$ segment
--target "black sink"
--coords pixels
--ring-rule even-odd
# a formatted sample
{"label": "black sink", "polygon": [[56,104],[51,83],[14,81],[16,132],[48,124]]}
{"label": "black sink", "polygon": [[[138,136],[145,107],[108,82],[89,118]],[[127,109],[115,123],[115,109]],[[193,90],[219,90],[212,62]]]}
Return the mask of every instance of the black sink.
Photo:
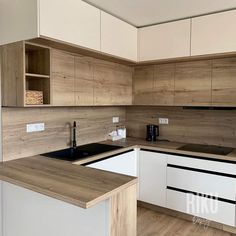
{"label": "black sink", "polygon": [[83,158],[88,157],[99,154],[115,150],[122,148],[123,147],[117,146],[104,144],[98,143],[90,143],[92,144],[82,145],[84,146],[79,146],[75,149],[71,148],[60,150],[48,153],[42,154],[43,156],[47,156],[47,157],[59,159],[63,160],[72,161],[72,162]]}

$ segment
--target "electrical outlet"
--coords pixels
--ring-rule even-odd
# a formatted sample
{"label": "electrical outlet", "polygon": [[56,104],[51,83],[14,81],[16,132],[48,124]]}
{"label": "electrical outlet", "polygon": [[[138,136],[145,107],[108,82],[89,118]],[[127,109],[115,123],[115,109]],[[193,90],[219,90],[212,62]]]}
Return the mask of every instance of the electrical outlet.
{"label": "electrical outlet", "polygon": [[115,123],[119,123],[119,117],[113,117],[112,122]]}
{"label": "electrical outlet", "polygon": [[26,132],[28,133],[37,132],[44,131],[45,129],[45,124],[43,123],[37,123],[33,124],[27,124],[26,127]]}
{"label": "electrical outlet", "polygon": [[169,123],[169,119],[167,118],[159,118],[159,124],[163,124],[168,125]]}

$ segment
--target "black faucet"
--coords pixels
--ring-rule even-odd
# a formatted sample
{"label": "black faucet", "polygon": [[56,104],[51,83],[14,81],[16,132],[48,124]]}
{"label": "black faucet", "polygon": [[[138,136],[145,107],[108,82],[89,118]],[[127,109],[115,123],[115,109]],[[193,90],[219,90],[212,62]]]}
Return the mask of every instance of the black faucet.
{"label": "black faucet", "polygon": [[72,127],[73,131],[72,148],[75,149],[76,149],[77,145],[76,136],[76,131],[77,127],[76,122],[75,120],[73,123],[73,129]]}

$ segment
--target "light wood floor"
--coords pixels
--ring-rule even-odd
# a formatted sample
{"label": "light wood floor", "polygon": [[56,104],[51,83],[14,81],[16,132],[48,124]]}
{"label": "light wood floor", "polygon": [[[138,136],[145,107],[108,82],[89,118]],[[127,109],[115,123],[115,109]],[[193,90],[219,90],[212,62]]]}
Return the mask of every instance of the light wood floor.
{"label": "light wood floor", "polygon": [[138,207],[138,217],[137,221],[138,227],[138,236],[231,236],[235,235],[216,229],[210,228],[206,228],[202,225],[197,224],[193,224],[192,222],[177,218],[161,213],[160,213],[146,209],[147,208]]}

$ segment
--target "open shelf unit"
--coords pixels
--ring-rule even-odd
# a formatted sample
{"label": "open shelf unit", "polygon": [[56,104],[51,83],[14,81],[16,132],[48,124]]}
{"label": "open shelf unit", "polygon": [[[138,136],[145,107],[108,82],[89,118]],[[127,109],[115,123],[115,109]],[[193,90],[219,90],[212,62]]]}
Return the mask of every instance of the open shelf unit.
{"label": "open shelf unit", "polygon": [[25,96],[25,106],[44,105],[50,105],[50,52],[50,48],[43,46],[26,42],[25,42],[24,46],[24,50],[25,72],[24,70],[25,76],[25,92],[24,90]]}

